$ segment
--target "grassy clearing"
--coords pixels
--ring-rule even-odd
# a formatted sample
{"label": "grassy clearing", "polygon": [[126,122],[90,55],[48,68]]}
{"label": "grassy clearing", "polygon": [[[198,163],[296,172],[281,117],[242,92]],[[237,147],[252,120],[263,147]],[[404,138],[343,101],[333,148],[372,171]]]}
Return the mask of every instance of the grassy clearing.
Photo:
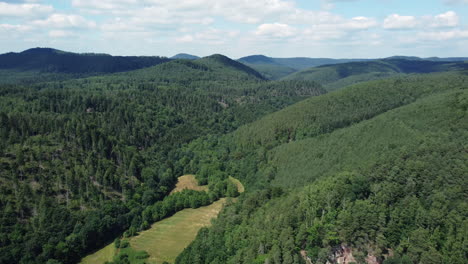
{"label": "grassy clearing", "polygon": [[211,224],[211,219],[216,217],[227,199],[223,198],[210,205],[196,209],[186,209],[179,212],[173,216],[156,223],[148,230],[141,232],[139,236],[133,237],[130,241],[131,247],[137,250],[144,250],[149,253],[150,257],[147,262],[161,263],[167,261],[172,264],[175,259],[194,239],[201,228]]}
{"label": "grassy clearing", "polygon": [[81,260],[80,264],[101,264],[107,261],[112,261],[113,257],[116,253],[116,249],[114,245],[114,243],[109,244],[109,245],[98,251],[93,254],[89,255]]}
{"label": "grassy clearing", "polygon": [[180,192],[185,189],[188,189],[198,191],[208,191],[208,186],[204,185],[205,186],[200,186],[194,175],[185,175],[179,177],[175,188],[171,191],[171,195],[173,193]]}
{"label": "grassy clearing", "polygon": [[245,190],[245,189],[242,183],[237,179],[231,176],[229,176],[229,178],[231,181],[232,182],[236,185],[239,193],[243,193]]}
{"label": "grassy clearing", "polygon": [[[131,248],[121,250],[126,253],[131,257],[129,259],[131,263],[139,263],[143,260],[134,258],[134,252],[144,250],[151,256],[147,259],[144,259],[144,263],[161,263],[165,261],[172,263],[175,259],[195,238],[199,230],[203,227],[211,225],[211,219],[216,218],[225,203],[227,199],[223,198],[210,205],[194,209],[185,209],[168,218],[153,224],[151,228],[142,232],[137,236],[130,238],[130,244]],[[112,261],[114,256],[118,253],[113,242],[109,245],[93,254],[82,259],[81,264],[101,264],[107,261]],[[207,186],[198,186],[195,177],[191,175],[180,176],[177,186],[173,192],[177,191],[181,191],[186,188],[201,187],[207,192]],[[239,193],[244,192],[244,187],[240,181],[232,177],[228,178],[237,186]]]}

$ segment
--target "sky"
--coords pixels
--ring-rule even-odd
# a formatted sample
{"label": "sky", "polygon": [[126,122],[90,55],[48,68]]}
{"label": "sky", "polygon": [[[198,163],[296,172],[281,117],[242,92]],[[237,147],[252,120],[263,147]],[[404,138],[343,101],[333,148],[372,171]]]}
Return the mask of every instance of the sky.
{"label": "sky", "polygon": [[16,52],[35,47],[50,47],[66,51],[104,53],[115,55],[144,55],[171,56],[178,53],[186,53],[203,56],[219,53],[235,58],[256,54],[261,54],[273,57],[379,58],[397,55],[428,57],[468,57],[468,0],[0,0],[0,53]]}

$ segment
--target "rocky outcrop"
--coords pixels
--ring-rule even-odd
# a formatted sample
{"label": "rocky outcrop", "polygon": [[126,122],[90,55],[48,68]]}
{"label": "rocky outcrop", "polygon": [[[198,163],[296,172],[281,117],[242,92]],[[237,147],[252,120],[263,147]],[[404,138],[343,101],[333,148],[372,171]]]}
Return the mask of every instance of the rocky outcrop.
{"label": "rocky outcrop", "polygon": [[366,258],[366,260],[365,258],[366,264],[381,264],[381,262],[379,262],[378,258],[375,256],[369,254]]}
{"label": "rocky outcrop", "polygon": [[301,250],[300,253],[302,257],[306,263],[307,264],[313,264],[310,257],[308,256],[306,251],[305,250]]}
{"label": "rocky outcrop", "polygon": [[327,264],[344,264],[357,263],[357,262],[352,253],[352,249],[346,246],[341,245],[336,247],[332,249],[332,252],[328,259]]}
{"label": "rocky outcrop", "polygon": [[[330,253],[327,260],[326,264],[351,264],[355,263],[355,264],[359,263],[356,258],[353,254],[353,249],[345,245],[341,245],[333,248]],[[382,264],[383,260],[383,257],[378,257],[372,254],[373,253],[369,253],[365,258],[365,262],[363,263],[370,264]],[[300,253],[302,257],[307,264],[314,264],[314,263],[305,250],[301,250]],[[390,249],[389,255],[393,255]]]}

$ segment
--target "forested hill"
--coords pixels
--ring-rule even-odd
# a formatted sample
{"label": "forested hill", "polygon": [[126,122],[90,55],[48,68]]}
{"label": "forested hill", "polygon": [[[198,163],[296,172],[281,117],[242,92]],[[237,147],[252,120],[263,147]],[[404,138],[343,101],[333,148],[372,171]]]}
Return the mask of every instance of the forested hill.
{"label": "forested hill", "polygon": [[[425,58],[402,56],[394,56],[382,59],[342,59],[320,58],[275,58],[262,55],[251,55],[237,60],[245,64],[261,73],[265,78],[275,80],[280,79],[284,77],[288,79],[312,79],[324,82],[322,83],[335,89],[354,83],[374,79],[385,78],[395,71],[399,73],[410,73],[431,72],[440,71],[437,67],[439,61],[441,64],[467,62],[468,58],[464,57],[442,58],[435,57]],[[346,76],[336,75],[333,71],[335,70],[334,65],[338,65],[340,69],[344,67],[352,68],[357,72],[351,72]],[[385,70],[382,69],[382,62],[391,63],[396,63],[403,67],[402,69],[396,69],[393,67],[384,66]],[[350,76],[353,77],[334,84],[330,83]],[[406,69],[404,65],[412,67],[412,70]]]}
{"label": "forested hill", "polygon": [[187,59],[192,60],[199,59],[200,57],[193,55],[185,53],[181,53],[177,54],[171,57],[171,59]]}
{"label": "forested hill", "polygon": [[289,75],[283,78],[285,80],[314,80],[324,85],[330,91],[339,89],[348,85],[360,82],[386,78],[397,75],[438,72],[457,70],[468,69],[468,63],[464,62],[437,61],[425,60],[417,58],[399,57],[391,57],[391,58],[379,60],[358,62],[353,62],[331,65],[324,65],[303,70]]}
{"label": "forested hill", "polygon": [[105,54],[82,54],[67,52],[49,48],[32,48],[19,53],[8,53],[0,55],[0,69],[16,70],[23,71],[33,71],[55,73],[73,73],[77,74],[96,73],[107,73],[127,71],[152,66],[169,61],[169,58],[160,57],[112,56]]}
{"label": "forested hill", "polygon": [[253,68],[263,74],[266,78],[274,80],[279,79],[290,74],[307,68],[319,66],[321,65],[342,63],[354,61],[362,61],[366,59],[340,59],[318,58],[307,58],[303,57],[289,58],[275,58],[269,57],[262,55],[253,55],[251,56],[243,57],[237,60]]}
{"label": "forested hill", "polygon": [[[311,68],[312,77],[272,81],[251,67],[219,54],[197,59],[134,58],[146,60],[159,59],[158,63],[120,72],[67,73],[47,66],[51,57],[108,59],[115,69],[121,66],[112,56],[68,53],[50,49],[27,50],[38,60],[29,62],[33,67],[0,69],[0,264],[71,264],[115,240],[120,249],[139,232],[185,208],[207,205],[221,198],[239,196],[231,177],[238,179],[245,185],[245,192],[227,205],[212,226],[201,230],[197,238],[175,262],[191,264],[246,263],[251,264],[334,263],[345,254],[357,263],[402,264],[465,264],[468,255],[465,244],[468,231],[467,206],[468,77],[465,63],[396,58],[385,60],[348,63]],[[180,175],[195,175],[199,184],[208,186],[208,192],[191,190],[169,195]],[[113,263],[141,263],[150,259],[133,259],[121,251]],[[254,58],[269,63],[271,58]],[[390,78],[364,82],[370,78]]]}
{"label": "forested hill", "polygon": [[[224,210],[211,228],[202,230],[193,244],[181,254],[175,263],[311,263],[337,263],[338,258],[346,257],[350,262],[361,263],[407,264],[416,263],[445,263],[462,264],[466,262],[467,252],[465,247],[468,221],[466,189],[468,185],[466,145],[468,141],[468,78],[465,73],[424,74],[363,83],[342,90],[306,100],[269,115],[222,138],[209,138],[210,144],[193,143],[190,148],[200,159],[200,176],[220,171],[240,178],[248,187],[240,202]],[[219,163],[216,167],[211,166],[209,161]]]}
{"label": "forested hill", "polygon": [[256,65],[269,64],[273,64],[280,65],[298,70],[324,65],[331,64],[336,64],[350,62],[361,61],[365,61],[369,59],[343,59],[321,58],[294,57],[290,58],[277,58],[269,57],[262,55],[253,55],[251,56],[243,57],[237,60],[244,63]]}
{"label": "forested hill", "polygon": [[230,87],[229,83],[236,84],[235,81],[248,81],[259,82],[265,80],[260,74],[251,68],[222,55],[217,54],[194,60],[178,59],[162,64],[130,72],[116,74],[112,75],[115,80],[125,80],[150,81],[154,83],[177,83],[184,84],[188,86],[195,86],[200,83],[205,82],[223,82]]}
{"label": "forested hill", "polygon": [[30,84],[0,84],[0,263],[76,263],[84,256],[123,235],[132,236],[159,220],[184,208],[205,205],[225,195],[229,188],[228,174],[217,174],[201,183],[209,185],[209,193],[185,193],[167,198],[179,176],[194,172],[197,163],[190,152],[185,151],[184,145],[200,137],[210,135],[218,137],[262,116],[309,97],[326,93],[318,83],[306,81],[266,81],[250,68],[221,55],[215,55],[194,61],[176,60],[138,70],[63,81],[43,82],[42,74],[34,74]]}

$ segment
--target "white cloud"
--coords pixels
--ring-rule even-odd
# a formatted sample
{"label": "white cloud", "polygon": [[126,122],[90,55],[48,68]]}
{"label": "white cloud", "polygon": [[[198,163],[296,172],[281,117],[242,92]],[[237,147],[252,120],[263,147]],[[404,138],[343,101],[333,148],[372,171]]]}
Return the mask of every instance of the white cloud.
{"label": "white cloud", "polygon": [[35,17],[39,16],[53,12],[54,8],[49,5],[33,4],[28,3],[22,4],[11,4],[3,2],[0,2],[0,16],[11,17]]}
{"label": "white cloud", "polygon": [[48,35],[53,38],[61,38],[73,36],[76,35],[72,32],[63,30],[52,30],[50,31],[49,31]]}
{"label": "white cloud", "polygon": [[189,43],[194,41],[194,37],[191,35],[185,35],[181,37],[175,39],[176,42],[181,43]]}
{"label": "white cloud", "polygon": [[446,31],[430,32],[422,32],[418,34],[418,38],[422,40],[439,41],[445,41],[455,39],[468,39],[468,30],[461,30],[457,29],[455,30]]}
{"label": "white cloud", "polygon": [[98,2],[93,0],[73,0],[73,5],[85,11],[109,14],[114,18],[103,23],[99,28],[107,33],[128,32],[134,31],[138,32],[151,31],[169,35],[184,28],[183,34],[173,38],[176,42],[183,43],[208,41],[206,43],[221,43],[225,40],[215,40],[206,30],[202,35],[197,27],[215,25],[220,18],[231,22],[249,24],[258,24],[253,36],[261,37],[265,39],[272,38],[292,38],[303,32],[313,32],[314,39],[328,39],[346,35],[346,31],[366,30],[379,24],[375,19],[360,16],[349,19],[326,11],[314,11],[301,9],[295,6],[295,1],[285,0],[183,0],[179,1],[167,0],[102,0]]}
{"label": "white cloud", "polygon": [[297,9],[292,12],[281,18],[283,23],[300,24],[335,24],[340,22],[344,19],[342,17],[327,11],[316,11]]}
{"label": "white cloud", "polygon": [[468,0],[444,0],[445,3],[450,5],[463,4],[468,4]]}
{"label": "white cloud", "polygon": [[145,27],[143,26],[137,26],[131,23],[126,19],[123,19],[118,17],[101,25],[101,30],[105,31],[106,32],[128,32],[132,31],[134,32],[145,31]]}
{"label": "white cloud", "polygon": [[31,3],[36,3],[41,1],[39,0],[2,0],[2,2],[11,3],[20,3],[24,2]]}
{"label": "white cloud", "polygon": [[[9,45],[8,49],[3,49],[6,51],[12,51],[12,49],[26,42],[29,36],[31,36],[34,32],[32,27],[24,25],[6,24],[0,24],[0,43],[10,44]],[[15,40],[20,40],[19,43],[15,43],[13,47],[10,43]]]}
{"label": "white cloud", "polygon": [[25,25],[18,25],[4,24],[0,24],[0,32],[6,32],[10,31],[11,32],[24,32],[32,30],[32,27]]}
{"label": "white cloud", "polygon": [[418,22],[415,16],[402,16],[397,14],[393,14],[386,17],[384,21],[383,26],[385,29],[410,29],[415,28],[418,26]]}
{"label": "white cloud", "polygon": [[386,29],[396,30],[403,29],[428,28],[426,27],[438,28],[455,27],[459,25],[459,18],[457,14],[453,11],[447,11],[447,12],[433,16],[425,16],[421,17],[409,16],[403,16],[396,14],[389,15],[384,21],[383,26]]}
{"label": "white cloud", "polygon": [[297,34],[297,29],[286,24],[276,23],[272,23],[274,24],[261,24],[257,29],[254,34],[258,36],[263,36],[277,38],[286,38],[291,37]]}
{"label": "white cloud", "polygon": [[454,12],[452,11],[448,11],[448,12],[441,14],[437,15],[429,19],[431,20],[429,24],[432,27],[455,27],[459,25],[459,19],[458,15]]}
{"label": "white cloud", "polygon": [[32,22],[33,25],[41,27],[60,28],[92,28],[96,27],[96,23],[88,20],[81,16],[76,15],[58,14],[54,14],[43,20],[36,20]]}
{"label": "white cloud", "polygon": [[281,18],[281,23],[296,24],[300,24],[308,26],[327,28],[331,28],[345,30],[362,30],[377,26],[378,25],[377,21],[373,18],[366,17],[360,16],[349,19],[343,17],[326,11],[309,11],[297,9],[294,13],[289,14],[286,16]]}
{"label": "white cloud", "polygon": [[349,20],[347,20],[341,23],[341,27],[347,29],[354,29],[359,30],[366,29],[377,26],[377,22],[375,19],[371,18],[364,17],[360,16],[361,17],[355,17]]}
{"label": "white cloud", "polygon": [[332,28],[326,29],[318,27],[312,27],[314,28],[305,29],[302,34],[301,38],[296,41],[300,42],[304,42],[310,40],[317,41],[321,41],[342,38],[346,36],[346,32],[341,30],[333,29]]}
{"label": "white cloud", "polygon": [[222,30],[214,28],[209,28],[209,29],[198,32],[191,34],[187,34],[180,37],[176,37],[174,40],[178,43],[190,43],[194,42],[201,43],[209,45],[220,45],[228,42],[235,38],[239,35],[239,31],[232,31]]}
{"label": "white cloud", "polygon": [[293,11],[295,7],[294,2],[282,0],[259,0],[255,1],[243,0],[182,0],[178,1],[168,0],[103,0],[99,1],[89,0],[73,0],[71,5],[83,9],[93,13],[109,13],[114,15],[127,16],[138,16],[145,20],[148,16],[144,14],[145,10],[155,11],[149,16],[154,19],[160,16],[159,23],[168,23],[178,22],[177,18],[184,17],[190,17],[196,21],[211,16],[220,16],[230,21],[242,23],[259,23],[268,18]]}
{"label": "white cloud", "polygon": [[108,10],[119,9],[123,8],[123,9],[130,4],[134,5],[141,1],[133,0],[102,0],[98,1],[90,0],[72,0],[72,6],[80,8],[99,9]]}

